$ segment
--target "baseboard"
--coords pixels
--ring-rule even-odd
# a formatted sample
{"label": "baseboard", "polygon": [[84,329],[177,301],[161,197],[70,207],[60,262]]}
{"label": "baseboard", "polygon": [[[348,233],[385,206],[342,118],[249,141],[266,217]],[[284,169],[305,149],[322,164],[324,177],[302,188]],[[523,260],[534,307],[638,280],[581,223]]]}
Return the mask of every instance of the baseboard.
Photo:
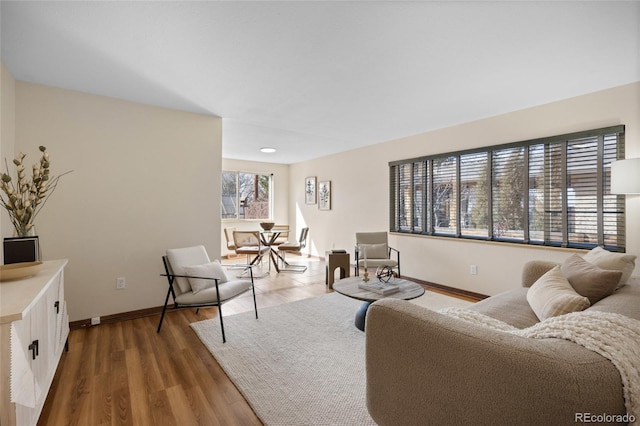
{"label": "baseboard", "polygon": [[241,255],[233,253],[228,253],[222,256],[223,259],[229,259],[244,258],[245,256],[246,255]]}
{"label": "baseboard", "polygon": [[460,289],[440,284],[430,282],[410,277],[402,276],[402,278],[415,282],[419,284],[428,289],[440,290],[441,291],[452,294],[471,299],[475,301],[479,301],[487,298],[490,296],[482,294]]}
{"label": "baseboard", "polygon": [[[119,313],[115,314],[107,315],[100,317],[100,324],[116,323],[117,322],[135,319],[155,315],[162,313],[163,306],[157,306],[138,310]],[[82,319],[84,320],[71,321],[69,325],[72,330],[91,326],[91,319]],[[166,309],[172,309],[174,305],[168,305]]]}
{"label": "baseboard", "polygon": [[[430,282],[411,277],[403,276],[402,278],[415,282],[428,289],[433,289],[467,298],[475,301],[479,301],[488,298],[489,296],[469,291]],[[107,315],[100,317],[100,324],[116,323],[117,322],[136,319],[149,316],[161,314],[163,307],[161,306],[119,313],[115,314]],[[91,319],[84,319],[70,322],[70,329],[79,329],[91,326]],[[306,257],[317,257],[320,259],[325,259],[318,256],[308,255]],[[172,309],[174,305],[168,305],[166,309]]]}

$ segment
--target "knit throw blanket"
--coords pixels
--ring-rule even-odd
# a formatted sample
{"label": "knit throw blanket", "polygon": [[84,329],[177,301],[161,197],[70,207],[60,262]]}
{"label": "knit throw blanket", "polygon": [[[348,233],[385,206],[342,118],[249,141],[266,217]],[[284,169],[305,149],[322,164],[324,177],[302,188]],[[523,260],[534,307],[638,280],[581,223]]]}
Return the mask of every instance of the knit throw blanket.
{"label": "knit throw blanket", "polygon": [[611,361],[619,371],[623,386],[623,392],[627,414],[635,419],[629,424],[637,425],[640,421],[640,321],[615,313],[592,311],[577,312],[550,318],[524,329],[519,329],[503,322],[474,311],[458,308],[446,308],[438,312],[474,324],[486,326],[495,330],[529,338],[558,338],[571,341],[599,354]]}

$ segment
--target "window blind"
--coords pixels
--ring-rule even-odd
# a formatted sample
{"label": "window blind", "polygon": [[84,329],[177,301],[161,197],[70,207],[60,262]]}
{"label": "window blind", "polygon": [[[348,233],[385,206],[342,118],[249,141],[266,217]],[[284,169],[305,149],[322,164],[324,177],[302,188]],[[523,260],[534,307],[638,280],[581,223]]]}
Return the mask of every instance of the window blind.
{"label": "window blind", "polygon": [[446,156],[432,160],[433,172],[433,181],[431,211],[433,226],[433,232],[437,234],[456,234],[457,212],[457,156]]}
{"label": "window blind", "polygon": [[460,214],[461,218],[460,225],[460,234],[469,237],[487,238],[489,218],[488,211],[488,205],[490,194],[488,189],[489,179],[489,164],[487,152],[480,152],[460,155]]}
{"label": "window blind", "polygon": [[491,188],[492,206],[492,237],[497,240],[517,240],[522,241],[524,237],[524,181],[526,174],[524,160],[524,147],[515,147],[492,151],[492,184]]}
{"label": "window blind", "polygon": [[625,251],[625,207],[624,196],[610,193],[610,166],[613,161],[624,158],[624,125],[466,151],[442,154],[389,163],[390,173],[391,231],[555,246],[585,248],[601,246],[614,251]]}

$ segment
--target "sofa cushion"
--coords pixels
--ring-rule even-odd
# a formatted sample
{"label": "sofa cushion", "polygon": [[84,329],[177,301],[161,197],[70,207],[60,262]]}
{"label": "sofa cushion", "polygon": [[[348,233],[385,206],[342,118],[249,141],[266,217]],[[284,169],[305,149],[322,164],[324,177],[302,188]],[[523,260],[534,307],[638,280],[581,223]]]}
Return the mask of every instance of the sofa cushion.
{"label": "sofa cushion", "polygon": [[578,255],[574,254],[563,262],[561,269],[562,273],[577,293],[588,298],[591,304],[593,304],[606,297],[612,294],[620,281],[623,272],[613,270],[603,269],[587,261]]}
{"label": "sofa cushion", "polygon": [[[194,295],[205,289],[210,288],[215,286],[215,280],[211,279],[204,279],[207,278],[217,278],[220,285],[228,281],[227,277],[221,265],[217,260],[209,263],[198,265],[186,266],[184,267],[185,275],[192,276],[188,279]],[[202,278],[192,278],[194,277],[204,277]]]}
{"label": "sofa cushion", "polygon": [[529,287],[535,283],[539,278],[554,267],[559,265],[559,263],[555,262],[536,260],[525,262],[522,270],[521,281],[521,285],[524,287]]}
{"label": "sofa cushion", "polygon": [[586,261],[603,269],[621,271],[622,275],[617,287],[621,287],[627,283],[635,267],[636,256],[628,254],[610,252],[600,247],[596,247],[583,256]]}
{"label": "sofa cushion", "polygon": [[617,313],[640,321],[640,291],[640,278],[631,278],[626,285],[618,289],[611,295],[601,300],[589,308],[589,310],[593,310]]}
{"label": "sofa cushion", "polygon": [[[202,290],[196,294],[191,291],[180,295],[176,297],[176,303],[184,305],[193,304],[208,304],[217,302],[216,286]],[[232,280],[227,282],[223,285],[219,285],[220,300],[223,302],[236,296],[247,290],[251,289],[252,283],[250,280]]]}
{"label": "sofa cushion", "polygon": [[590,306],[589,299],[580,295],[576,291],[564,276],[558,265],[546,273],[531,286],[527,293],[527,300],[538,318],[542,320],[552,317],[583,310]]}
{"label": "sofa cushion", "polygon": [[520,329],[532,326],[540,321],[532,309],[527,300],[526,295],[529,288],[519,288],[507,291],[487,298],[471,305],[466,308],[478,312],[504,322]]}

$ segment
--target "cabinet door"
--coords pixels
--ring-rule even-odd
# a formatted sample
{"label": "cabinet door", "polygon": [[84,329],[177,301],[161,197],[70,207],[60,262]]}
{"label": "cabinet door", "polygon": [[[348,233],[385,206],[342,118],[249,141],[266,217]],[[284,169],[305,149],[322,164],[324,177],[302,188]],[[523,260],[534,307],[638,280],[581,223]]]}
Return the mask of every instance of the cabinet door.
{"label": "cabinet door", "polygon": [[35,379],[32,370],[32,350],[28,347],[32,344],[31,329],[31,315],[25,315],[22,320],[13,322],[12,325],[13,329],[11,335],[11,366],[12,370],[11,375],[11,402],[15,402],[16,425],[28,425],[35,424],[38,411]]}
{"label": "cabinet door", "polygon": [[37,347],[36,356],[32,363],[32,369],[36,382],[36,390],[37,404],[40,404],[46,395],[43,391],[47,389],[47,384],[46,380],[49,370],[49,363],[51,348],[53,341],[51,337],[51,329],[54,325],[50,323],[52,310],[48,307],[51,296],[51,288],[49,287],[44,295],[37,302],[30,311],[31,323],[31,337],[32,341],[37,341]]}
{"label": "cabinet door", "polygon": [[47,345],[46,350],[48,365],[48,370],[55,369],[59,360],[57,356],[60,352],[60,331],[62,328],[62,322],[64,306],[64,299],[61,300],[60,293],[64,294],[61,278],[61,275],[56,275],[52,280],[50,287],[46,293],[47,322],[48,326],[47,335]]}
{"label": "cabinet door", "polygon": [[[59,277],[59,284],[58,299],[60,308],[59,311],[57,321],[59,321],[59,325],[57,331],[57,339],[58,349],[56,353],[61,353],[61,346],[66,344],[66,341],[70,331],[69,326],[69,321],[66,302],[65,298],[64,281],[64,270],[61,270]],[[56,368],[57,366],[57,360],[56,362]]]}

